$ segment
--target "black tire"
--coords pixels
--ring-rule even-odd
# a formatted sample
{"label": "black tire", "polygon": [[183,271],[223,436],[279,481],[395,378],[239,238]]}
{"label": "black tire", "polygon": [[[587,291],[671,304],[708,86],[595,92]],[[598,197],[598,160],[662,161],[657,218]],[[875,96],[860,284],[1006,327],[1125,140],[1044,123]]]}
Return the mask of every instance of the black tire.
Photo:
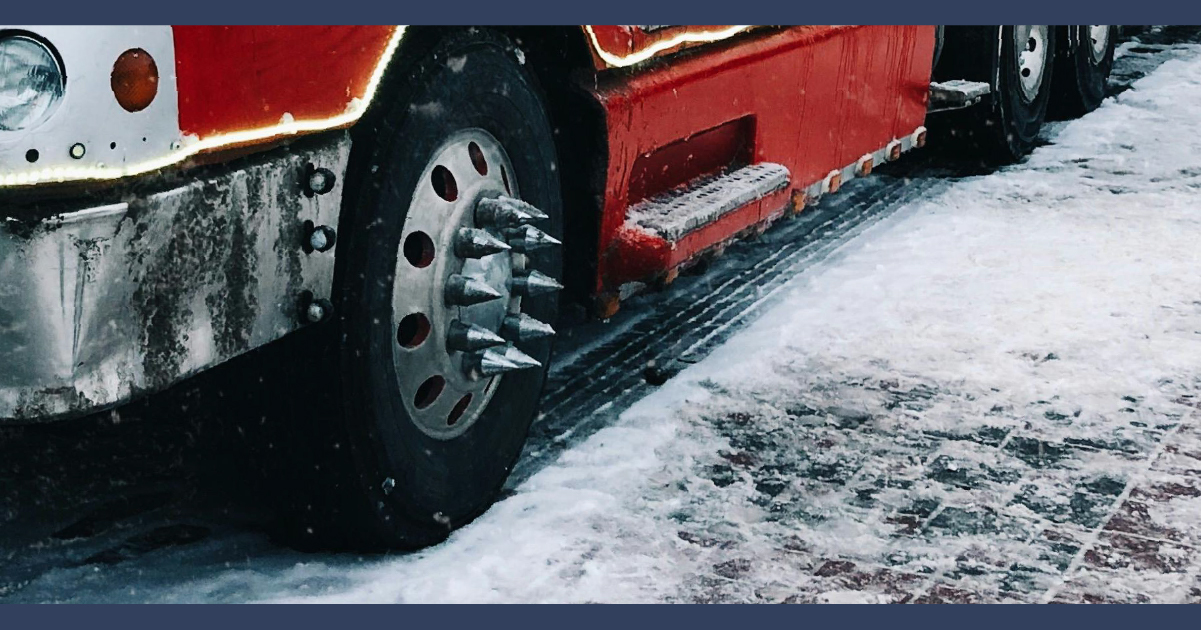
{"label": "black tire", "polygon": [[931,126],[938,139],[951,142],[971,152],[984,163],[999,164],[1016,162],[1029,153],[1035,146],[1050,103],[1054,74],[1055,28],[1048,29],[1045,45],[1048,52],[1043,78],[1033,98],[1026,98],[1021,87],[1013,26],[947,26],[939,65],[934,74],[936,80],[963,79],[988,82],[993,87],[990,101],[971,108],[932,116]]}
{"label": "black tire", "polygon": [[[272,473],[286,479],[280,485],[284,508],[276,530],[294,547],[372,550],[421,547],[437,542],[484,511],[496,499],[523,446],[536,413],[546,368],[506,373],[487,407],[465,433],[449,440],[434,439],[416,427],[401,401],[391,352],[397,336],[391,322],[392,283],[405,213],[424,166],[445,138],[459,129],[481,128],[496,136],[510,156],[522,197],[551,216],[538,226],[557,238],[562,235],[562,201],[552,129],[536,81],[518,60],[516,47],[499,33],[476,29],[445,35],[395,78],[396,90],[376,97],[384,107],[356,131],[346,201],[339,231],[334,321],[318,325],[322,339],[307,345],[322,348],[326,363],[296,362],[326,376],[303,375],[306,382],[324,381],[333,390],[328,398],[306,393],[296,418],[282,420],[279,433],[288,435],[274,450],[286,465]],[[556,321],[557,296],[524,297],[522,311],[542,321]],[[556,278],[562,278],[562,257],[557,247],[531,254],[530,266]],[[547,366],[552,348],[549,338],[521,344],[521,349]]]}
{"label": "black tire", "polygon": [[1072,25],[1058,28],[1061,38],[1057,50],[1055,66],[1056,79],[1053,91],[1051,117],[1062,120],[1081,116],[1096,109],[1105,98],[1106,84],[1113,65],[1117,27],[1110,26],[1107,41],[1100,58],[1095,55],[1091,39],[1090,26]]}

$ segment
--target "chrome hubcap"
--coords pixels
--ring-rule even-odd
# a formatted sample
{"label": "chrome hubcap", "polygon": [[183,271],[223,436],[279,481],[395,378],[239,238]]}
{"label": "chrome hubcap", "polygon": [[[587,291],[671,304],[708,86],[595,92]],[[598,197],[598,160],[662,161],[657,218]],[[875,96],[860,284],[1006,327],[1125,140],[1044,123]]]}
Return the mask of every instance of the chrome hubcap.
{"label": "chrome hubcap", "polygon": [[1014,26],[1014,49],[1016,53],[1020,85],[1023,99],[1030,102],[1037,98],[1044,78],[1044,73],[1050,52],[1047,50],[1048,26]]}
{"label": "chrome hubcap", "polygon": [[520,200],[510,158],[495,137],[480,128],[456,132],[435,152],[421,175],[406,215],[393,284],[391,324],[397,335],[392,354],[399,387],[409,417],[427,434],[440,439],[451,439],[469,428],[487,406],[505,372],[541,366],[538,361],[519,350],[516,344],[555,333],[549,326],[521,313],[522,297],[562,288],[555,280],[527,267],[526,251],[560,244],[533,225],[547,215]]}
{"label": "chrome hubcap", "polygon": [[1089,25],[1089,33],[1092,57],[1094,64],[1101,64],[1107,51],[1110,33],[1110,27],[1107,25]]}

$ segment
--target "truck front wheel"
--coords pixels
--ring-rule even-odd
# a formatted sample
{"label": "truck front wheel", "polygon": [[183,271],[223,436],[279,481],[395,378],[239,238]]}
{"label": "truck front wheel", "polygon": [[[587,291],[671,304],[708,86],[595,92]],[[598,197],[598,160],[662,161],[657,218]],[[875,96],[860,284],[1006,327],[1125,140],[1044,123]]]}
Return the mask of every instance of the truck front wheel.
{"label": "truck front wheel", "polygon": [[348,200],[338,242],[338,287],[331,330],[338,395],[333,417],[313,418],[305,447],[281,454],[305,472],[284,521],[295,545],[372,549],[431,545],[485,510],[495,499],[521,451],[536,412],[549,358],[563,261],[558,244],[562,228],[561,192],[551,126],[538,88],[512,43],[497,33],[476,30],[446,36],[406,72],[397,93],[377,96],[388,101],[370,128],[358,130]]}

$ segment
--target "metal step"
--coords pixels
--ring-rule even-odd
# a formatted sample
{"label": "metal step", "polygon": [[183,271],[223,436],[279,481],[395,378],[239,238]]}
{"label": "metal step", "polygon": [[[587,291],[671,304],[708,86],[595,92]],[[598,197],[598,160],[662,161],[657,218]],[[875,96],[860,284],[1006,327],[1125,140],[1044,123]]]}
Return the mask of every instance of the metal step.
{"label": "metal step", "polygon": [[991,92],[991,87],[988,83],[956,79],[942,82],[930,82],[928,111],[929,113],[967,108],[980,102]]}
{"label": "metal step", "polygon": [[632,205],[627,212],[627,222],[648,230],[669,241],[677,241],[687,233],[714,222],[724,215],[781,189],[788,185],[790,173],[783,165],[772,163],[758,163],[720,175],[699,178],[679,188]]}

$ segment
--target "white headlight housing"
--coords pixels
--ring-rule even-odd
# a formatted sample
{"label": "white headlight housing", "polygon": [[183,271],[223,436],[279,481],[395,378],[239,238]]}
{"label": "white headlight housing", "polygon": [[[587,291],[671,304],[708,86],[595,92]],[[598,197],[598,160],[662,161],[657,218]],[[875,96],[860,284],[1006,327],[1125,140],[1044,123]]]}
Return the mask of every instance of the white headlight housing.
{"label": "white headlight housing", "polygon": [[0,131],[11,131],[33,128],[48,119],[62,99],[65,86],[65,76],[57,58],[47,45],[29,36],[18,34],[0,35]]}

